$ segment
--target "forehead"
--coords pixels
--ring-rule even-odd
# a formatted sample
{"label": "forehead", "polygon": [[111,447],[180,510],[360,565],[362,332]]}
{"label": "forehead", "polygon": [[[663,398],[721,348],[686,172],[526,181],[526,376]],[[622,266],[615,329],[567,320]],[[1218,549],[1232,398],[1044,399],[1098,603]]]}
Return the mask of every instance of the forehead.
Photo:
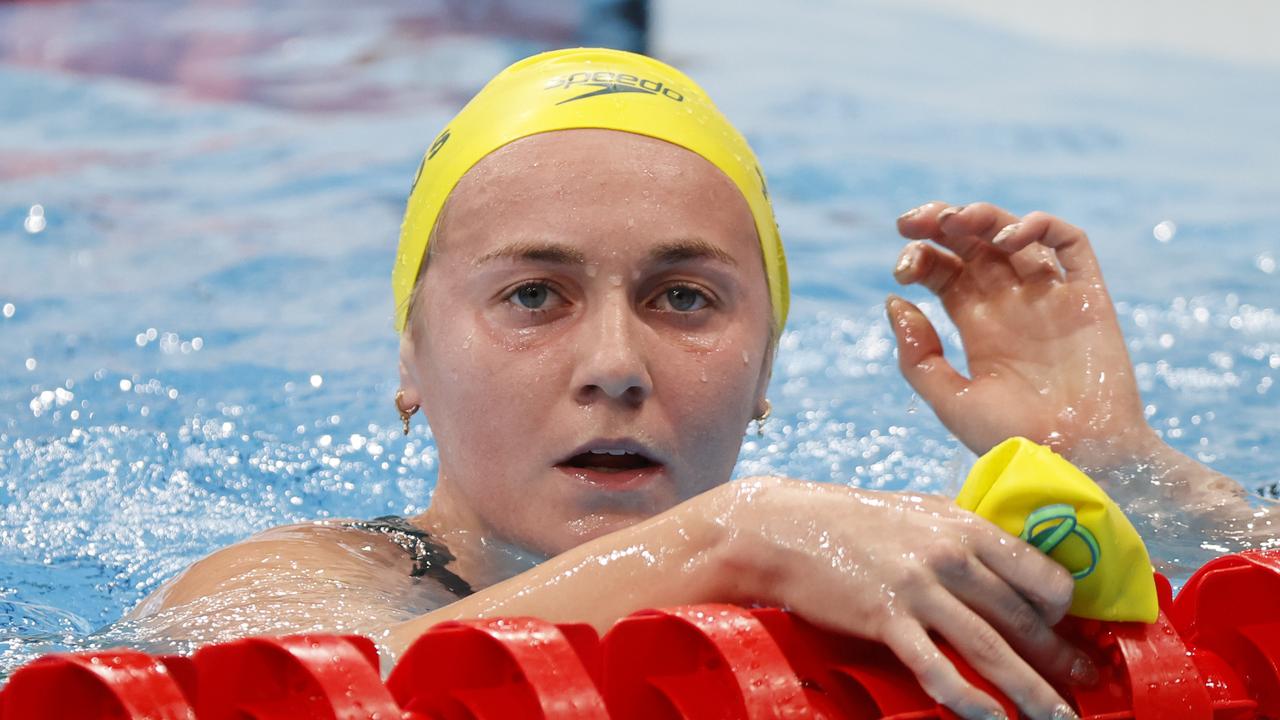
{"label": "forehead", "polygon": [[754,221],[745,199],[731,180],[706,159],[686,149],[658,139],[611,130],[577,129],[538,134],[514,142],[485,157],[462,178],[445,204],[432,252],[465,257],[479,257],[510,241],[551,241],[594,249],[645,251],[649,244],[677,239],[699,239],[726,251],[746,267],[762,262]]}

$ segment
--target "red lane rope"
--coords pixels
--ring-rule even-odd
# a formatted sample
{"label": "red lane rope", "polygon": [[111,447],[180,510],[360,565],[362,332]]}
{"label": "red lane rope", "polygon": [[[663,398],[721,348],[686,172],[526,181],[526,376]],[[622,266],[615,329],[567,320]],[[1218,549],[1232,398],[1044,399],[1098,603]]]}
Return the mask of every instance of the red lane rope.
{"label": "red lane rope", "polygon": [[[151,656],[131,650],[49,654],[18,669],[0,694],[0,720],[515,720],[800,720],[942,719],[955,717],[923,693],[910,672],[879,644],[822,631],[782,610],[705,604],[641,612],[619,621],[602,639],[586,624],[554,624],[533,618],[503,618],[444,623],[423,634],[406,652],[384,684],[373,642],[358,636],[311,635],[253,638],[204,647],[192,658]],[[1175,600],[1162,592],[1160,618],[1153,624],[1065,620],[1057,630],[1094,658],[1102,680],[1092,688],[1058,688],[1085,719],[1100,720],[1175,718],[1215,720],[1280,720],[1280,550],[1248,552],[1216,559],[1197,571]],[[943,650],[963,674],[1015,714],[1017,709],[950,649]]]}

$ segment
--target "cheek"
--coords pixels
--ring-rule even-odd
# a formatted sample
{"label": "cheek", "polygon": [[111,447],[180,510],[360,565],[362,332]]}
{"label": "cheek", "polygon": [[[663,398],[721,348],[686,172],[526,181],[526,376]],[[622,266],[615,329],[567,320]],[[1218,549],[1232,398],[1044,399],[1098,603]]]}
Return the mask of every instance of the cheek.
{"label": "cheek", "polygon": [[662,377],[655,377],[655,388],[663,388],[663,403],[672,405],[670,416],[688,428],[688,436],[699,443],[718,442],[732,444],[735,457],[741,430],[752,410],[756,383],[759,376],[762,358],[737,343],[724,342],[704,351],[686,353],[679,363],[672,362],[662,369]]}
{"label": "cheek", "polygon": [[438,329],[417,359],[423,381],[424,409],[441,446],[448,449],[453,464],[482,465],[488,468],[508,462],[514,450],[510,437],[532,437],[543,424],[538,422],[554,404],[552,395],[557,385],[553,380],[557,367],[546,348],[519,353],[493,342],[485,325],[460,315]]}
{"label": "cheek", "polygon": [[[499,331],[483,311],[460,303],[453,306],[439,306],[431,319],[436,321],[427,346],[417,359],[429,386],[423,393],[434,393],[461,403],[468,409],[488,409],[487,404],[507,408],[531,389],[541,387],[548,368],[546,347],[530,346],[533,332]],[[512,395],[511,388],[521,391]]]}

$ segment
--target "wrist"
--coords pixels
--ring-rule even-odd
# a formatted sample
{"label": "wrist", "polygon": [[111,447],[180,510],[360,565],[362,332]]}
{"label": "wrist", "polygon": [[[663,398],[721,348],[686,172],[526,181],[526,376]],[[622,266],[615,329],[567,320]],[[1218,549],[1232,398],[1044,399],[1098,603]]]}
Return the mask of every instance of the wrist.
{"label": "wrist", "polygon": [[1138,492],[1149,500],[1161,498],[1177,503],[1190,512],[1210,511],[1224,504],[1239,503],[1248,493],[1234,480],[1215,471],[1169,445],[1151,428],[1144,423],[1140,427],[1113,442],[1096,441],[1096,447],[1079,458],[1071,458],[1074,463],[1110,492],[1126,490]]}
{"label": "wrist", "polygon": [[716,529],[716,543],[709,551],[709,578],[712,584],[712,601],[729,602],[743,605],[777,603],[777,588],[786,586],[784,575],[789,565],[779,557],[779,549],[767,541],[761,530],[767,525],[771,498],[786,480],[775,477],[761,476],[735,480],[717,489],[709,498],[705,520]]}
{"label": "wrist", "polygon": [[1129,475],[1141,468],[1147,468],[1153,465],[1165,465],[1176,458],[1182,458],[1181,454],[1172,448],[1144,421],[1121,433],[1111,435],[1105,438],[1080,441],[1066,457],[1087,473],[1101,477]]}

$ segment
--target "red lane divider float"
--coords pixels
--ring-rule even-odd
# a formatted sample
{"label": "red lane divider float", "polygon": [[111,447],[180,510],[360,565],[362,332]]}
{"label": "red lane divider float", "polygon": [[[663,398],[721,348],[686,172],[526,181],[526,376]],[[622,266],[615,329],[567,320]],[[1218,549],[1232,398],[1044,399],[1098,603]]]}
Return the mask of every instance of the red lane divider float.
{"label": "red lane divider float", "polygon": [[786,656],[754,612],[728,605],[703,605],[642,612],[617,622],[603,641],[605,691],[614,720],[678,720],[682,718],[809,718],[817,716],[800,680],[792,670]]}
{"label": "red lane divider float", "polygon": [[[196,716],[191,706],[191,693],[195,684],[190,682],[186,693],[179,677],[192,678],[187,658],[158,658],[126,649],[101,652],[77,654],[62,653],[44,656],[24,666],[14,673],[1,696],[0,715],[4,720],[81,720],[87,718],[122,720],[145,718],[149,720],[194,720]],[[187,666],[179,673],[171,672],[170,666]]]}
{"label": "red lane divider float", "polygon": [[1224,682],[1235,682],[1235,676],[1226,674],[1233,669],[1243,682],[1242,691],[1258,703],[1258,717],[1280,718],[1280,549],[1266,552],[1248,552],[1218,558],[1203,566],[1188,582],[1173,604],[1170,614],[1175,629],[1196,652],[1207,659],[1206,665],[1223,672]]}
{"label": "red lane divider float", "polygon": [[502,618],[441,623],[419,638],[401,658],[388,679],[387,688],[404,709],[418,713],[426,720],[501,720],[509,718],[553,718],[567,720],[610,720],[599,688],[599,677],[591,671],[599,667],[599,640],[593,627],[581,624],[555,625],[535,618]]}
{"label": "red lane divider float", "polygon": [[[155,657],[128,650],[44,656],[17,670],[0,694],[0,720],[278,720],[308,718],[331,720],[714,720],[922,720],[955,718],[923,692],[912,675],[883,645],[825,632],[782,610],[705,605],[642,612],[619,621],[601,640],[590,626],[511,618],[445,623],[432,628],[408,650],[383,684],[373,642],[354,636],[299,636],[249,639],[202,648],[193,658]],[[1102,680],[1093,688],[1058,688],[1084,718],[1094,720],[1280,720],[1280,550],[1225,556],[1202,567],[1175,600],[1161,578],[1161,615],[1155,624],[1065,620],[1057,629],[1098,662]],[[1016,716],[1016,708],[946,646],[942,648],[962,673]]]}
{"label": "red lane divider float", "polygon": [[293,720],[299,718],[322,720],[354,720],[368,718],[399,720],[404,715],[381,680],[376,647],[369,639],[357,636],[301,636],[252,638],[203,648],[195,654],[198,688],[195,716],[202,720]]}

